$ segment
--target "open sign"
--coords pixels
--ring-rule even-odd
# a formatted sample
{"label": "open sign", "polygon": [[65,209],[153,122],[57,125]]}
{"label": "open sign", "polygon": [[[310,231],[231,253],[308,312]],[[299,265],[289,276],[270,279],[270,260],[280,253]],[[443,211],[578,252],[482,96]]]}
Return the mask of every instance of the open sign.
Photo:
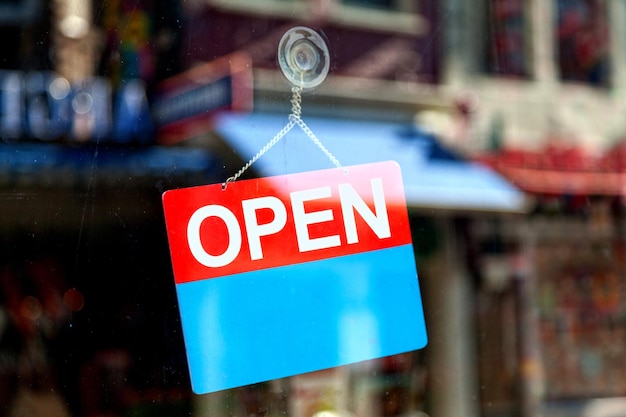
{"label": "open sign", "polygon": [[194,392],[204,393],[419,349],[426,344],[426,335],[400,169],[394,161],[351,167],[234,182],[224,189],[220,184],[169,191],[164,194],[163,200],[173,267]]}
{"label": "open sign", "polygon": [[[290,192],[289,197],[291,211],[288,216],[286,205],[276,196],[265,196],[241,201],[248,247],[251,260],[259,260],[264,258],[261,238],[267,236],[279,233],[285,229],[288,219],[293,222],[297,247],[299,252],[339,247],[343,241],[348,244],[359,243],[355,212],[359,214],[379,239],[389,238],[391,233],[381,178],[371,179],[374,211],[371,211],[367,204],[348,182],[337,185],[343,221],[345,239],[334,233],[319,237],[311,237],[310,226],[331,222],[335,219],[334,211],[330,208],[306,212],[305,204],[333,198],[331,187],[327,186]],[[187,224],[187,239],[190,251],[198,262],[208,267],[220,267],[232,263],[240,253],[242,238],[241,226],[232,211],[221,205],[211,204],[200,208],[193,213]],[[200,230],[203,221],[210,217],[217,217],[225,224],[228,234],[228,247],[224,252],[218,255],[209,254],[203,246]],[[257,213],[263,210],[270,210],[273,219],[266,223],[260,223]],[[293,236],[286,235],[285,241],[292,240]]]}

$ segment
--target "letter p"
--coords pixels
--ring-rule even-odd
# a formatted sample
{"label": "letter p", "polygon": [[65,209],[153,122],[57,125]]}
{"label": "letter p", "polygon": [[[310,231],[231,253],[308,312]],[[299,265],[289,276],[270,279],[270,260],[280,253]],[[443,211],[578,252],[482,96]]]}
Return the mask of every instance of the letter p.
{"label": "letter p", "polygon": [[[281,200],[275,197],[268,196],[242,201],[242,205],[251,258],[253,260],[258,260],[263,258],[263,254],[260,239],[261,236],[265,236],[277,233],[285,226],[287,219],[286,209]],[[274,214],[274,218],[271,222],[259,225],[256,211],[260,209],[270,209]]]}

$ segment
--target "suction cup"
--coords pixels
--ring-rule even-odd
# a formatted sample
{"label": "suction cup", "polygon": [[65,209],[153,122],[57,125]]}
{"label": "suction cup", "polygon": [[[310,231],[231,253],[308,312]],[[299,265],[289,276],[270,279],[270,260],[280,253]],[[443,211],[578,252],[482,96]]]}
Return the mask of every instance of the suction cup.
{"label": "suction cup", "polygon": [[281,39],[278,50],[278,59],[281,70],[289,82],[294,86],[307,90],[315,87],[324,81],[327,76],[330,64],[330,55],[326,44],[320,35],[310,28],[299,26],[291,29],[286,32]]}

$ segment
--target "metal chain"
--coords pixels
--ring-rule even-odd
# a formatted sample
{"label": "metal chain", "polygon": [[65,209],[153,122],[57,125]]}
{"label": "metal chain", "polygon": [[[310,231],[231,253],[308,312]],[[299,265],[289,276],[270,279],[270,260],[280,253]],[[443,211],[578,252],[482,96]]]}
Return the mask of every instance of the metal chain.
{"label": "metal chain", "polygon": [[342,166],[338,159],[328,150],[316,136],[312,131],[301,118],[294,115],[290,115],[289,118],[292,122],[296,123],[307,136],[314,142],[337,168],[341,168]]}
{"label": "metal chain", "polygon": [[292,97],[290,101],[292,105],[292,115],[298,118],[300,118],[302,109],[301,104],[301,100],[302,100],[301,96],[302,88],[300,87],[293,87],[292,90]]}
{"label": "metal chain", "polygon": [[225,189],[228,183],[233,182],[239,178],[249,167],[272,147],[277,143],[294,127],[296,123],[294,121],[290,120],[288,124],[284,126],[282,130],[260,150],[258,151],[256,155],[247,162],[237,173],[230,177],[222,184],[222,188]]}
{"label": "metal chain", "polygon": [[342,166],[338,160],[322,143],[315,135],[312,131],[301,118],[301,94],[302,88],[298,87],[293,87],[291,100],[292,108],[292,114],[289,115],[289,121],[277,135],[273,138],[252,158],[235,174],[227,179],[222,185],[222,189],[226,188],[228,183],[236,181],[241,175],[264,154],[277,143],[296,125],[315,143],[336,167],[341,168]]}

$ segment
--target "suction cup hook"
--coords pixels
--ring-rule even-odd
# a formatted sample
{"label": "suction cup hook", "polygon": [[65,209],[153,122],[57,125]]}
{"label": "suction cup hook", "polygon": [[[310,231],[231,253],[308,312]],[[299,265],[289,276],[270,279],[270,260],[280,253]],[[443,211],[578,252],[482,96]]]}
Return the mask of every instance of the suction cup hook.
{"label": "suction cup hook", "polygon": [[291,29],[286,32],[281,39],[278,49],[278,59],[281,70],[289,82],[295,87],[307,90],[316,87],[324,81],[328,73],[330,64],[330,55],[326,44],[320,35],[312,29],[302,26],[298,26]]}

